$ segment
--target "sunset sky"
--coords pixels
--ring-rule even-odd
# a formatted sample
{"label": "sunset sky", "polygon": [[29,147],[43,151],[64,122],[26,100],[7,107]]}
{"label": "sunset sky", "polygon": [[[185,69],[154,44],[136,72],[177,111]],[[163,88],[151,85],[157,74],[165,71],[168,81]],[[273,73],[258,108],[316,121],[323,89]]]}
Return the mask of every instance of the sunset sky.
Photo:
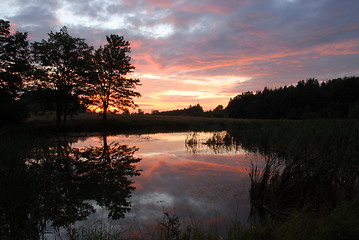
{"label": "sunset sky", "polygon": [[143,95],[135,101],[143,111],[181,109],[199,103],[206,110],[212,109],[221,104],[226,106],[230,98],[244,91],[253,91],[293,84],[311,77],[323,80],[359,74],[359,0],[138,0],[1,0],[0,5],[0,18],[10,21],[12,30],[28,32],[30,41],[39,41],[47,38],[47,33],[58,30],[63,26],[67,26],[70,34],[75,37],[84,38],[88,44],[97,47],[104,44],[106,35],[115,34],[122,35],[130,41],[132,62],[136,67],[134,75],[140,79],[142,84],[137,90]]}

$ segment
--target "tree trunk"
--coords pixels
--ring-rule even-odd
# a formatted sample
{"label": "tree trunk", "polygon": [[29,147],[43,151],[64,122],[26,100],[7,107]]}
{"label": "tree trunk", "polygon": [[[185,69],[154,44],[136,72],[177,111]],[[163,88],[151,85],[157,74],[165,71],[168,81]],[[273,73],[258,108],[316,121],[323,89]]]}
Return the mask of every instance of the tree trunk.
{"label": "tree trunk", "polygon": [[63,128],[65,129],[66,128],[67,114],[67,107],[65,107],[63,117]]}
{"label": "tree trunk", "polygon": [[58,99],[56,106],[56,128],[59,129],[61,124],[61,114],[62,116],[61,112],[62,114],[61,104],[59,100]]}
{"label": "tree trunk", "polygon": [[103,106],[103,111],[102,118],[103,116],[103,121],[107,122],[107,111],[108,105],[104,103]]}
{"label": "tree trunk", "polygon": [[105,135],[103,135],[103,151],[102,158],[108,162],[110,165],[111,163],[109,148],[107,142],[107,136]]}
{"label": "tree trunk", "polygon": [[63,126],[64,130],[66,128],[66,124],[68,111],[68,103],[66,98],[65,97],[64,103],[63,118]]}

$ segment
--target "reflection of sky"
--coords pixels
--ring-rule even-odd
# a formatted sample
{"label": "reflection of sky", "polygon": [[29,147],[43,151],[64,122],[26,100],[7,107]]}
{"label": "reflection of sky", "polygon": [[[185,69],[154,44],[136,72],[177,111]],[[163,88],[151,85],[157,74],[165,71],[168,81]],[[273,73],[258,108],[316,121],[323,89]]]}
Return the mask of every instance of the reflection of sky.
{"label": "reflection of sky", "polygon": [[[137,164],[137,168],[142,170],[141,175],[133,179],[136,190],[131,194],[132,209],[125,219],[119,221],[121,225],[125,224],[126,231],[135,223],[137,230],[131,229],[132,233],[138,230],[145,231],[152,224],[158,223],[163,220],[164,212],[168,212],[177,215],[184,227],[195,222],[219,231],[225,226],[230,226],[239,220],[244,223],[248,217],[249,209],[248,194],[249,182],[248,171],[251,166],[251,161],[257,161],[259,157],[241,150],[226,153],[216,154],[206,145],[200,144],[201,151],[195,155],[185,149],[185,140],[189,133],[160,133],[145,135],[120,135],[107,137],[107,143],[115,142],[139,147],[136,156],[143,159]],[[91,137],[78,142],[72,147],[94,146],[102,144],[102,137]],[[97,212],[89,217],[89,222],[101,220],[107,222],[105,210]],[[211,133],[201,133],[199,139],[205,139],[210,137]]]}

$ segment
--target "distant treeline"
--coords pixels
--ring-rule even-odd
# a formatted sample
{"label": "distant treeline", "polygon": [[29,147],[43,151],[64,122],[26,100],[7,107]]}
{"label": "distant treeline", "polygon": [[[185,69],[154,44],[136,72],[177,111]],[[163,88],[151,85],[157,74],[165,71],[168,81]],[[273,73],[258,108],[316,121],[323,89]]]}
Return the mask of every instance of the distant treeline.
{"label": "distant treeline", "polygon": [[153,116],[154,115],[158,115],[177,116],[191,116],[210,117],[225,117],[226,113],[223,106],[222,105],[218,105],[214,110],[206,111],[203,110],[202,106],[199,105],[201,104],[197,104],[193,106],[191,105],[187,108],[180,109],[167,111],[160,112],[156,110],[152,111]]}
{"label": "distant treeline", "polygon": [[296,86],[292,85],[273,89],[264,88],[263,91],[241,93],[229,101],[228,105],[225,109],[222,105],[218,105],[215,109],[208,111],[204,111],[202,107],[198,104],[187,108],[161,112],[155,110],[151,114],[158,115],[181,116],[223,117],[257,119],[304,119],[327,118],[359,118],[359,77],[349,77],[334,79],[324,82],[320,82],[313,78],[306,80],[299,81]]}
{"label": "distant treeline", "polygon": [[355,118],[359,117],[359,77],[348,77],[335,79],[320,83],[315,79],[311,79],[299,81],[296,86],[287,86],[276,89],[270,89],[266,88],[262,91],[255,92],[246,92],[241,94],[230,100],[229,104],[226,108],[226,113],[228,117],[237,118],[266,119],[297,119],[320,118]]}

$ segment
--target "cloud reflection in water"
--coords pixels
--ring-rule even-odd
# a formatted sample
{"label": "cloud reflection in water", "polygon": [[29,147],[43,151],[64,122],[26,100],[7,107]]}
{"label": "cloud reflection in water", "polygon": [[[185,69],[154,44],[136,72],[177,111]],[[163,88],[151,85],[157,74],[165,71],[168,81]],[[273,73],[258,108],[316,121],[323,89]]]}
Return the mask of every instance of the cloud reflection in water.
{"label": "cloud reflection in water", "polygon": [[[197,223],[206,228],[217,229],[220,233],[237,221],[246,222],[250,208],[248,197],[249,181],[248,173],[251,166],[251,161],[260,161],[260,157],[246,152],[238,148],[234,148],[227,152],[215,153],[211,147],[201,143],[196,155],[186,149],[185,140],[189,133],[162,133],[146,135],[132,135],[128,136],[120,135],[108,137],[108,142],[116,142],[121,144],[133,145],[140,149],[135,154],[143,160],[137,164],[137,168],[142,170],[141,175],[134,179],[136,190],[131,194],[132,210],[127,214],[125,219],[118,220],[121,225],[128,231],[134,224],[143,230],[152,226],[150,225],[161,222],[165,211],[177,215],[184,226]],[[86,145],[92,145],[102,141],[95,136],[77,144]],[[198,133],[200,141],[210,138],[214,133]],[[94,221],[99,215],[89,216],[88,221]],[[101,220],[108,221],[106,218]]]}

